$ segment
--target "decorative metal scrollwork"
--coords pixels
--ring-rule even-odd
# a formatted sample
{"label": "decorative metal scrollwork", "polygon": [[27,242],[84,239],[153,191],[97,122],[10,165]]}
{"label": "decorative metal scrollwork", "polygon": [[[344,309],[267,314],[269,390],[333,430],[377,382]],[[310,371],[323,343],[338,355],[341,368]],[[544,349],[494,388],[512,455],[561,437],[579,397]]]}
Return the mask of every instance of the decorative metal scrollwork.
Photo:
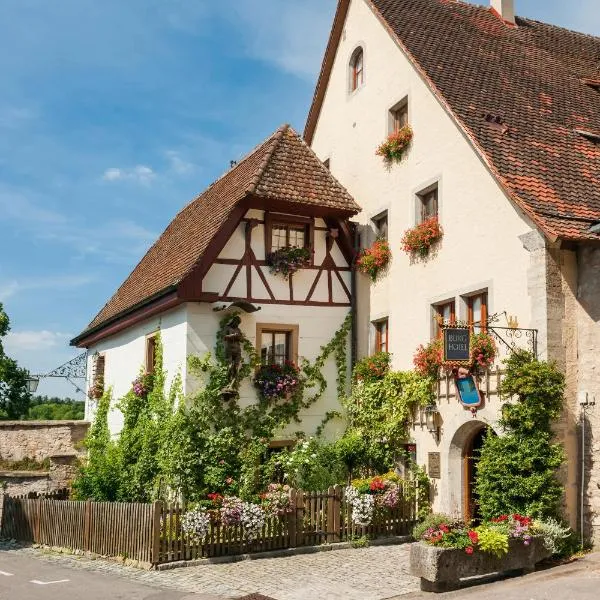
{"label": "decorative metal scrollwork", "polygon": [[87,352],[83,352],[77,356],[62,365],[41,376],[44,377],[51,377],[77,379],[86,379],[87,369]]}
{"label": "decorative metal scrollwork", "polygon": [[508,316],[503,312],[490,315],[487,320],[487,331],[493,335],[498,341],[510,351],[522,348],[529,351],[537,358],[538,354],[538,330],[536,329],[513,327],[501,327],[492,324],[499,322],[501,314],[509,320]]}

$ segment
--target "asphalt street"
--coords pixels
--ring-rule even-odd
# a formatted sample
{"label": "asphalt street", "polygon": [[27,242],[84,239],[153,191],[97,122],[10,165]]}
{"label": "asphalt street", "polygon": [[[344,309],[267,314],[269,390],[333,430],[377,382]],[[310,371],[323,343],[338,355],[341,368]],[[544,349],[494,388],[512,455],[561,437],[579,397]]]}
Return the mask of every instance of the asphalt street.
{"label": "asphalt street", "polygon": [[0,551],[0,600],[117,600],[121,599],[134,600],[181,600],[188,598],[200,600],[202,596],[152,587],[105,574],[74,570],[46,563],[32,558],[12,555]]}

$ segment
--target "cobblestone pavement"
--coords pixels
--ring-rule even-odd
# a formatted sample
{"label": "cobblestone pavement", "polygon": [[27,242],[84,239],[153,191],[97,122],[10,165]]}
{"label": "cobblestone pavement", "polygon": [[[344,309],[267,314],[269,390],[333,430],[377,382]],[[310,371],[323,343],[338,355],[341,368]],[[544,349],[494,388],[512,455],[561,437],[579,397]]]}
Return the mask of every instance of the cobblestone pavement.
{"label": "cobblestone pavement", "polygon": [[260,593],[278,600],[382,600],[418,590],[418,580],[408,574],[408,564],[409,544],[340,550],[277,558],[269,558],[224,564],[212,564],[162,571],[144,571],[99,559],[90,559],[71,555],[47,553],[33,548],[6,548],[5,552],[32,557],[65,567],[102,573],[140,582],[150,586],[173,589],[189,593],[210,594],[224,598],[236,598],[253,593]]}

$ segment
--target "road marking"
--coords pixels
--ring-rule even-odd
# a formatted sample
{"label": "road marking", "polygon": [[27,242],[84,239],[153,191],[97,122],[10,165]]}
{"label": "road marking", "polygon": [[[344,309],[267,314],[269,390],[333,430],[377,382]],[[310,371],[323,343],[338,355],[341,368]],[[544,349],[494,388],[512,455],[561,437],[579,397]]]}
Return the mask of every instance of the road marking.
{"label": "road marking", "polygon": [[11,573],[9,573],[4,571],[0,571],[0,575],[9,577],[14,575]]}
{"label": "road marking", "polygon": [[30,580],[30,584],[31,583],[39,585],[46,585],[62,583],[68,582],[71,580],[67,579],[62,579],[64,580],[60,580],[44,582],[37,580]]}

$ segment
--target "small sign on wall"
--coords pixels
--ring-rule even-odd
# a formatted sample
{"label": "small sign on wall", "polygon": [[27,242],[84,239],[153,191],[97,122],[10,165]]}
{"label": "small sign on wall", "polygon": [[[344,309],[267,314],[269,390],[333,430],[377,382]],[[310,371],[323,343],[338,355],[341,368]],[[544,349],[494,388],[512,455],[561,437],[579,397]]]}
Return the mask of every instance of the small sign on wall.
{"label": "small sign on wall", "polygon": [[439,479],[441,478],[441,456],[439,452],[428,452],[428,475],[430,478]]}
{"label": "small sign on wall", "polygon": [[448,327],[443,329],[443,358],[444,362],[463,362],[468,363],[470,359],[470,332],[469,328],[455,327]]}

